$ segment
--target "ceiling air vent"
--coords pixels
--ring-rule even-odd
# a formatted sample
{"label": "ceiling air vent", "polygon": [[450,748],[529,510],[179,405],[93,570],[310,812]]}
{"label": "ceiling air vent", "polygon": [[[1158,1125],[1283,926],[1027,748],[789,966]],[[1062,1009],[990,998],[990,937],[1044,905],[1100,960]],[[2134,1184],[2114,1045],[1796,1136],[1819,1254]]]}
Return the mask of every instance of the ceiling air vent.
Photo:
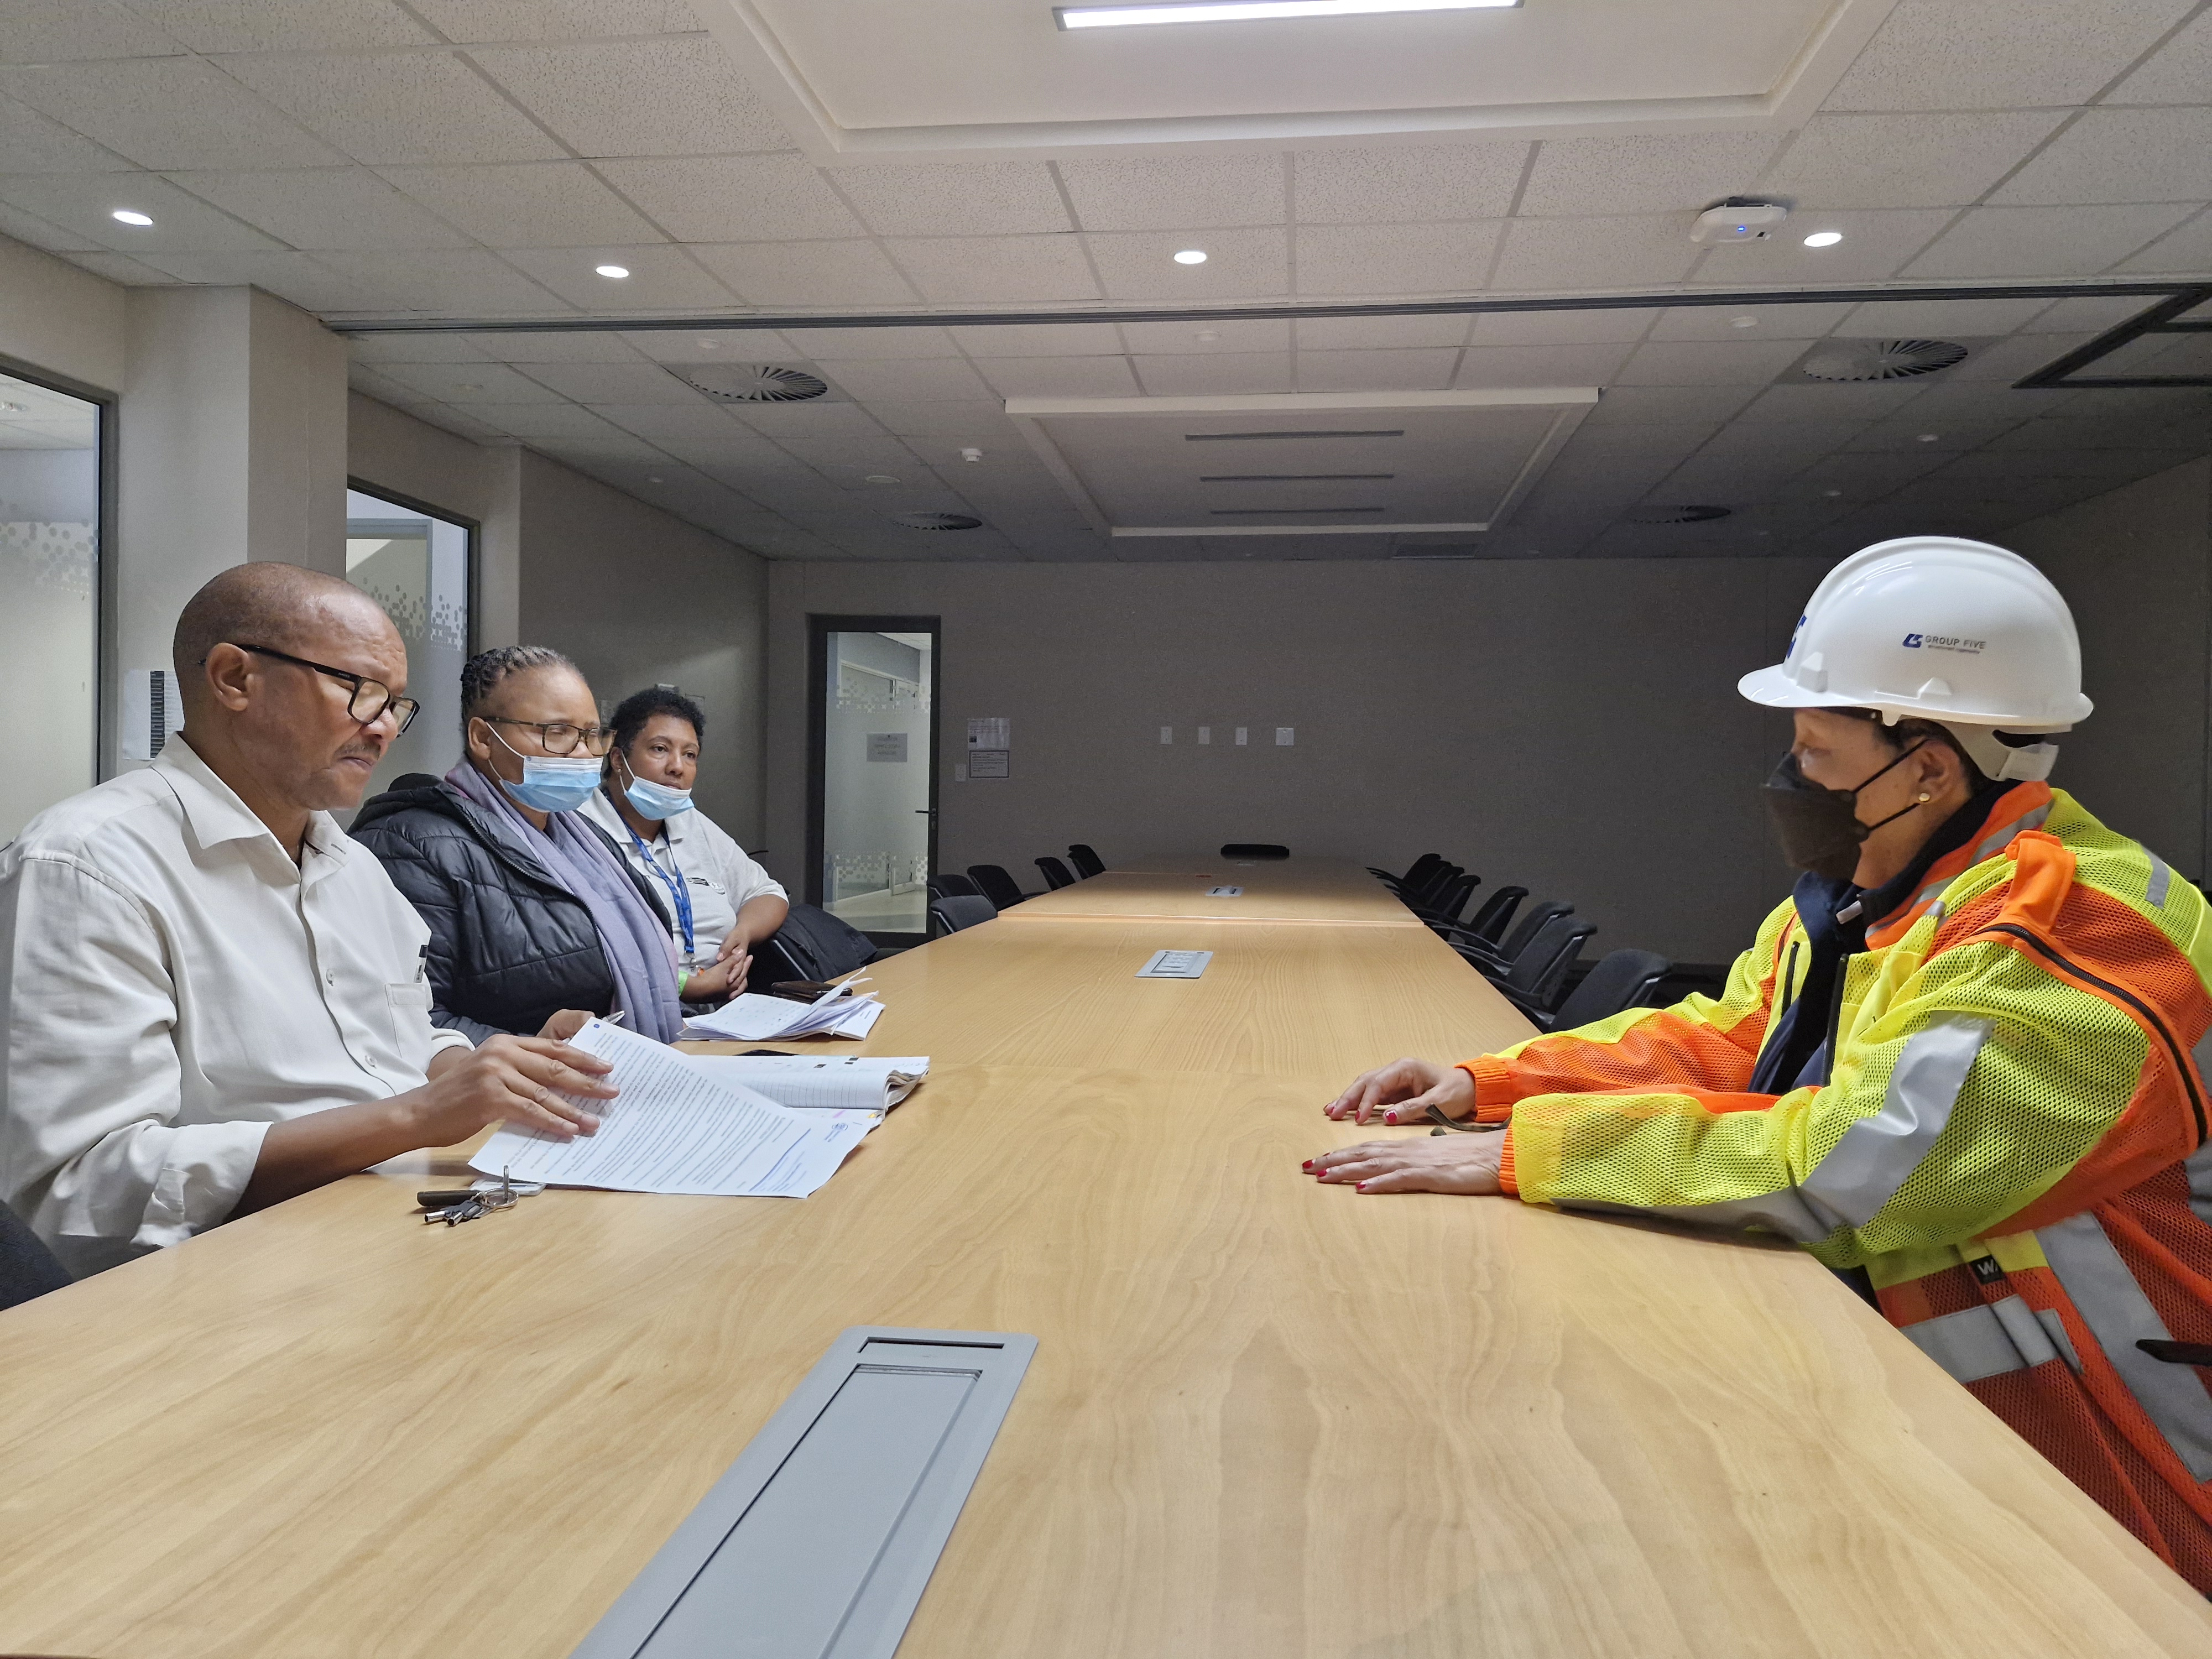
{"label": "ceiling air vent", "polygon": [[1925,375],[1953,366],[1968,357],[1968,349],[1953,342],[1923,339],[1846,342],[1821,349],[1807,356],[1801,366],[1806,376],[1825,381],[1887,381]]}
{"label": "ceiling air vent", "polygon": [[893,522],[911,529],[936,532],[969,530],[981,526],[982,520],[971,516],[945,513],[912,513],[891,515]]}
{"label": "ceiling air vent", "polygon": [[814,400],[822,398],[830,390],[826,381],[805,370],[781,365],[665,365],[673,375],[701,392],[720,401],[746,404],[781,404]]}
{"label": "ceiling air vent", "polygon": [[1732,509],[1724,506],[1711,505],[1658,505],[1633,509],[1626,517],[1629,522],[1643,525],[1670,525],[1706,522],[1731,516]]}

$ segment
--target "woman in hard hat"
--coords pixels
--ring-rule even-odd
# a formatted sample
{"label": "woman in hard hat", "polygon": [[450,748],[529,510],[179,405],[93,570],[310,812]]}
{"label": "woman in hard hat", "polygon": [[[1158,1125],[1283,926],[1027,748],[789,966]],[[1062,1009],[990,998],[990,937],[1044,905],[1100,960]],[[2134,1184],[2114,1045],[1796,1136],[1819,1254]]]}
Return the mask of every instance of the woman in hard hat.
{"label": "woman in hard hat", "polygon": [[1929,537],[1870,546],[1832,570],[1806,608],[1784,661],[1740,682],[1747,698],[1795,711],[1796,741],[1765,790],[1784,851],[1806,872],[1735,965],[1722,996],[1640,1010],[1449,1066],[1407,1059],[1362,1075],[1326,1111],[1333,1118],[1502,1130],[1366,1143],[1322,1154],[1307,1165],[1321,1182],[1377,1192],[1503,1194],[1564,1208],[1641,1213],[1786,1236],[1837,1270],[1860,1270],[1885,1316],[2197,1585],[2212,1587],[2212,1160],[2204,1066],[2212,1065],[2212,932],[2199,890],[2045,782],[2060,733],[2088,714],[2073,621],[2057,590],[2024,559],[1987,544]]}

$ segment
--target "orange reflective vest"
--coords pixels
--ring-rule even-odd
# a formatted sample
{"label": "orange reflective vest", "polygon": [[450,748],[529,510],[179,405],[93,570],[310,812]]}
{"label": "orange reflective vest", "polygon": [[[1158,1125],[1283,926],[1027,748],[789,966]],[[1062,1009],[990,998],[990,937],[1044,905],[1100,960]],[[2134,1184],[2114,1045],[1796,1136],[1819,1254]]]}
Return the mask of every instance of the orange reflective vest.
{"label": "orange reflective vest", "polygon": [[1846,960],[1828,1083],[1773,1096],[1745,1092],[1777,1012],[1798,989],[1803,926],[1792,900],[1771,913],[1719,996],[1638,1011],[1467,1061],[1483,1120],[1506,1119],[1504,1185],[1528,1202],[1660,1216],[1787,1236],[1832,1267],[1864,1267],[1889,1320],[2198,1588],[2212,1587],[2212,1163],[2205,1071],[2212,1066],[2212,911],[2197,889],[2138,844],[2106,829],[2062,792],[2029,782],[2001,795],[1986,819],[1991,833],[1937,861],[1914,896],[1868,930],[1868,950]]}

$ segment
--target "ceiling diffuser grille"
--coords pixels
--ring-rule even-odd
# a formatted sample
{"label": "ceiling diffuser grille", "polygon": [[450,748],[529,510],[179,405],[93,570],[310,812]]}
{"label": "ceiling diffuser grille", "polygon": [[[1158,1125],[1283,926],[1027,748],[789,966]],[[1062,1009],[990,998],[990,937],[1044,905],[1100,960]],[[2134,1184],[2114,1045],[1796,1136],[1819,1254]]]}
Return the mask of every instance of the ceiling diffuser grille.
{"label": "ceiling diffuser grille", "polygon": [[1911,378],[1934,373],[1963,362],[1970,354],[1966,347],[1948,341],[1923,339],[1844,342],[1808,355],[1801,367],[1808,377],[1827,381],[1882,381]]}
{"label": "ceiling diffuser grille", "polygon": [[1711,521],[1730,516],[1732,509],[1724,506],[1711,505],[1661,505],[1635,508],[1627,516],[1629,522],[1643,525],[1670,525]]}
{"label": "ceiling diffuser grille", "polygon": [[720,401],[750,404],[777,404],[808,401],[822,398],[830,390],[826,381],[805,370],[782,365],[668,365],[669,372],[696,389]]}

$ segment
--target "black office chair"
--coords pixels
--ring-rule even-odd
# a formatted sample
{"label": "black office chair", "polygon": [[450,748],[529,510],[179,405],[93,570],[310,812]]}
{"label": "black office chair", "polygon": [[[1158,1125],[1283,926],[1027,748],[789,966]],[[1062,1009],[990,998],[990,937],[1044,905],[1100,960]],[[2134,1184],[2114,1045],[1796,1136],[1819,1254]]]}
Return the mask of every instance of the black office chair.
{"label": "black office chair", "polygon": [[1370,872],[1395,891],[1401,891],[1420,885],[1436,867],[1445,861],[1441,854],[1431,852],[1422,854],[1401,875],[1374,866],[1367,866]]}
{"label": "black office chair", "polygon": [[1226,843],[1219,850],[1219,856],[1232,860],[1281,860],[1290,856],[1289,849],[1283,845],[1259,843]]}
{"label": "black office chair", "polygon": [[1087,844],[1075,843],[1067,847],[1068,860],[1080,878],[1088,878],[1103,873],[1105,867],[1099,855]]}
{"label": "black office chair", "polygon": [[1517,885],[1507,885],[1494,890],[1471,918],[1462,925],[1462,931],[1495,949],[1518,902],[1527,896],[1528,889]]}
{"label": "black office chair", "polygon": [[762,989],[775,983],[793,981],[827,981],[875,960],[879,951],[866,935],[824,909],[810,904],[794,902],[776,933],[754,946],[749,983]]}
{"label": "black office chair", "polygon": [[1003,911],[1020,902],[1030,895],[1024,893],[1005,868],[995,865],[969,866],[968,875],[974,882],[981,896],[990,901],[999,910]]}
{"label": "black office chair", "polygon": [[0,1205],[0,1310],[12,1307],[72,1283],[72,1278],[26,1223],[4,1205]]}
{"label": "black office chair", "polygon": [[938,939],[996,918],[998,912],[987,898],[973,895],[943,897],[933,901],[928,908],[932,924],[931,937]]}
{"label": "black office chair", "polygon": [[979,890],[973,881],[964,876],[951,872],[941,872],[930,878],[927,884],[929,897],[933,900],[947,897],[979,896]]}
{"label": "black office chair", "polygon": [[1406,901],[1417,916],[1431,925],[1456,923],[1480,878],[1470,872],[1457,871],[1455,866],[1448,866],[1455,871],[1419,902]]}
{"label": "black office chair", "polygon": [[1569,910],[1548,917],[1504,974],[1492,980],[1508,1000],[1531,1014],[1547,1014],[1559,1006],[1566,974],[1579,955],[1583,944],[1598,930],[1595,924],[1574,917]]}
{"label": "black office chair", "polygon": [[1077,878],[1070,872],[1061,860],[1049,856],[1037,857],[1034,861],[1044,876],[1048,890],[1056,890],[1073,885]]}
{"label": "black office chair", "polygon": [[1522,912],[1512,930],[1500,944],[1493,945],[1472,935],[1470,931],[1455,923],[1432,924],[1432,927],[1467,960],[1493,978],[1502,977],[1528,948],[1544,925],[1555,917],[1571,914],[1574,907],[1563,902],[1546,901],[1534,903]]}
{"label": "black office chair", "polygon": [[1548,1013],[1526,1005],[1514,991],[1501,986],[1506,995],[1529,1012],[1533,1020],[1544,1030],[1569,1030],[1599,1022],[1629,1009],[1648,1006],[1659,985],[1674,969],[1670,960],[1650,951],[1626,948],[1611,951],[1599,960],[1580,982]]}

